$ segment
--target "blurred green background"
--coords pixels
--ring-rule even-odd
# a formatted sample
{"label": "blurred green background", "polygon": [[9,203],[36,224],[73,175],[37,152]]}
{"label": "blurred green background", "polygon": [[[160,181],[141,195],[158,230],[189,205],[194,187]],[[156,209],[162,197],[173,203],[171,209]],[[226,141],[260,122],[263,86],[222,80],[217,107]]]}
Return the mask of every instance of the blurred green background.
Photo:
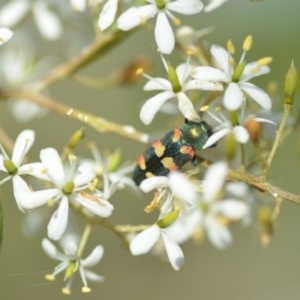
{"label": "blurred green background", "polygon": [[[290,203],[283,203],[274,238],[268,248],[264,249],[260,246],[258,225],[247,228],[234,228],[234,243],[228,250],[218,251],[209,244],[199,247],[191,243],[183,245],[186,261],[185,265],[180,272],[173,271],[170,265],[151,255],[132,257],[113,234],[104,229],[94,229],[93,238],[87,250],[91,250],[95,244],[101,243],[105,248],[104,260],[93,269],[107,278],[104,284],[91,284],[92,294],[82,295],[78,284],[74,283],[72,299],[124,299],[141,300],[182,299],[279,300],[284,299],[295,300],[300,298],[300,217],[300,207]],[[209,39],[214,43],[224,45],[229,38],[233,39],[238,50],[248,33],[254,36],[254,44],[247,61],[267,56],[273,56],[272,73],[259,80],[259,86],[266,86],[269,81],[276,80],[281,94],[285,73],[291,61],[295,60],[296,67],[300,68],[300,0],[265,0],[261,1],[239,0],[230,0],[224,6],[212,13],[197,15],[191,18],[194,28],[200,28],[213,25],[216,29]],[[44,280],[44,274],[51,271],[55,263],[46,257],[41,249],[40,242],[46,231],[33,238],[24,237],[21,231],[23,216],[18,210],[12,197],[10,182],[3,186],[2,192],[4,215],[4,239],[0,259],[0,299],[41,299],[45,300],[66,298],[61,293],[62,282],[60,276],[54,283],[49,283]],[[55,85],[51,90],[52,97],[69,105],[78,107],[122,124],[131,124],[146,132],[156,132],[161,124],[158,122],[149,127],[142,126],[138,116],[140,106],[149,95],[142,93],[142,82],[136,86],[107,91],[92,90],[78,85],[70,80]],[[36,129],[37,140],[30,154],[33,161],[38,158],[40,148],[51,146],[61,149],[72,132],[79,128],[81,124],[51,113],[44,118],[25,125],[16,123],[8,112],[6,103],[0,102],[0,125],[14,137],[25,127]],[[150,55],[159,67],[161,63],[155,49],[152,35],[141,30],[133,34],[127,42],[120,45],[111,53],[84,70],[83,73],[101,77],[117,69],[119,65],[143,53]],[[287,139],[278,153],[271,174],[272,182],[299,194],[299,158],[296,147],[300,134],[294,134]],[[113,219],[122,224],[131,223],[148,223],[151,218],[143,215],[142,209],[146,203],[144,199],[139,199],[131,193],[121,191],[114,200],[115,212]],[[86,141],[95,140],[101,150],[112,150],[121,144],[126,159],[132,160],[146,147],[120,137],[100,134],[86,127]],[[57,41],[53,44],[47,44],[43,50],[46,56],[51,54],[68,55]],[[77,30],[86,30],[87,25],[81,25],[79,16]],[[295,115],[300,109],[297,103],[294,110]],[[87,41],[93,37],[91,33],[86,37]],[[84,145],[77,150],[83,153]],[[164,118],[160,116],[156,119],[161,122]],[[280,103],[275,103],[275,107],[280,107]]]}

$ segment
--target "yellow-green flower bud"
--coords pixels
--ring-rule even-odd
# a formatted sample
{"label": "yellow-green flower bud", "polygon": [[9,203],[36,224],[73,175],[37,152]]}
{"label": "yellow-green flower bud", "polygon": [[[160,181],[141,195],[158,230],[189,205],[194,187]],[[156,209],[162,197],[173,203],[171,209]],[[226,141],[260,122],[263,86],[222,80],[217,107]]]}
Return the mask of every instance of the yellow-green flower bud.
{"label": "yellow-green flower bud", "polygon": [[232,77],[232,81],[235,82],[239,82],[240,78],[241,77],[243,73],[245,68],[245,64],[243,63],[239,63],[235,69],[233,74]]}
{"label": "yellow-green flower bud", "polygon": [[71,194],[75,186],[73,182],[72,181],[68,181],[70,182],[65,183],[64,188],[63,186],[62,192],[66,195],[67,195]]}
{"label": "yellow-green flower bud", "polygon": [[155,3],[158,9],[164,9],[166,5],[164,0],[155,0]]}
{"label": "yellow-green flower bud", "polygon": [[67,280],[72,277],[75,272],[76,272],[77,268],[77,264],[76,260],[72,261],[71,261],[68,267],[65,272],[64,276],[64,280]]}
{"label": "yellow-green flower bud", "polygon": [[73,134],[70,138],[68,144],[68,148],[73,149],[75,148],[84,137],[85,135],[84,128],[80,128],[80,129],[73,133]]}
{"label": "yellow-green flower bud", "polygon": [[121,159],[121,151],[118,149],[109,155],[108,160],[108,170],[109,172],[113,172],[118,169],[119,165],[120,167]]}
{"label": "yellow-green flower bud", "polygon": [[15,165],[11,160],[4,160],[3,165],[4,163],[4,166],[9,174],[12,175],[13,175],[17,174],[18,170],[18,169]]}
{"label": "yellow-green flower bud", "polygon": [[291,65],[287,72],[285,79],[284,94],[284,103],[286,104],[293,105],[295,93],[296,93],[298,77],[298,74],[293,61],[292,61]]}
{"label": "yellow-green flower bud", "polygon": [[175,210],[173,211],[168,214],[162,219],[158,221],[157,220],[157,225],[161,228],[166,228],[172,224],[178,217],[179,215],[179,211],[177,210]]}
{"label": "yellow-green flower bud", "polygon": [[181,91],[182,89],[179,79],[177,75],[176,71],[170,63],[168,65],[168,78],[172,86],[172,89],[174,93],[177,93]]}

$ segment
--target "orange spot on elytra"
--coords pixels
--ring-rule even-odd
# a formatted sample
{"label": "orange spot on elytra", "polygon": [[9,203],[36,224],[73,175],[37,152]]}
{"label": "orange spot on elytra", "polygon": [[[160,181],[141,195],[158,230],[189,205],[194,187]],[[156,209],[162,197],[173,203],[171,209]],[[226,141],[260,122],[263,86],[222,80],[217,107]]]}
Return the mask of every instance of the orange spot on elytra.
{"label": "orange spot on elytra", "polygon": [[137,163],[141,170],[145,170],[146,168],[146,164],[145,159],[143,155],[142,155],[137,159]]}
{"label": "orange spot on elytra", "polygon": [[165,151],[165,147],[160,140],[158,140],[154,142],[153,141],[152,146],[157,157],[161,157],[164,153]]}
{"label": "orange spot on elytra", "polygon": [[162,159],[161,162],[165,168],[171,171],[174,171],[179,169],[179,168],[175,163],[172,157],[166,157]]}
{"label": "orange spot on elytra", "polygon": [[174,133],[172,139],[173,142],[178,142],[181,138],[181,136],[182,134],[180,129],[177,128],[173,130]]}
{"label": "orange spot on elytra", "polygon": [[195,152],[191,146],[182,146],[180,150],[180,153],[184,154],[188,154],[192,159],[194,156]]}

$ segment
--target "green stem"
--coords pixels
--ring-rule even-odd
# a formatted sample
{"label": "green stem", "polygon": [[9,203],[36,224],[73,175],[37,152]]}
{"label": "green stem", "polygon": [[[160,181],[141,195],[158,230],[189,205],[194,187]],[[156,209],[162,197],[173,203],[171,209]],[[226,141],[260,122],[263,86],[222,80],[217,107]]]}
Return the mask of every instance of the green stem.
{"label": "green stem", "polygon": [[86,225],[83,233],[81,238],[77,253],[78,257],[82,257],[83,252],[86,245],[88,241],[88,239],[90,235],[92,230],[92,226],[91,223],[87,223],[87,225]]}
{"label": "green stem", "polygon": [[276,136],[273,145],[266,162],[266,167],[263,171],[261,175],[262,179],[266,178],[267,175],[269,171],[274,158],[279,146],[280,146],[284,132],[285,127],[289,117],[292,107],[292,105],[288,104],[284,104],[284,110],[282,119],[278,129],[276,133]]}
{"label": "green stem", "polygon": [[105,54],[113,47],[126,38],[132,31],[125,32],[123,31],[115,31],[113,32],[103,33],[98,37],[90,44],[79,53],[71,58],[70,60],[59,65],[50,70],[46,75],[36,82],[32,83],[30,87],[38,91],[42,90],[57,82],[70,76],[97,58],[101,57]]}
{"label": "green stem", "polygon": [[262,192],[267,192],[271,194],[275,199],[280,198],[294,203],[300,205],[300,195],[297,195],[283,189],[277,186],[271,184],[267,182],[263,181],[261,177],[255,177],[251,175],[245,173],[241,171],[231,170],[228,173],[229,178],[232,179],[241,181],[246,183]]}
{"label": "green stem", "polygon": [[55,101],[50,98],[38,93],[25,90],[11,91],[0,91],[0,97],[6,100],[10,99],[15,100],[21,99],[26,100],[49,110],[74,119],[80,122],[88,125],[93,128],[97,131],[103,133],[111,133],[131,139],[141,143],[149,143],[149,136],[136,130],[131,126],[118,124],[107,120],[84,111],[77,109],[73,107],[69,107]]}

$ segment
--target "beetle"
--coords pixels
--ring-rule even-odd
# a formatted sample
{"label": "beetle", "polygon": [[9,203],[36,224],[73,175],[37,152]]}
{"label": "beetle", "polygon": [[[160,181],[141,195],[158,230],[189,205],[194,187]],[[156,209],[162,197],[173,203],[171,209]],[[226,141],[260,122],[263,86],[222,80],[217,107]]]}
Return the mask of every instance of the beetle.
{"label": "beetle", "polygon": [[144,179],[154,176],[166,176],[171,172],[181,169],[186,163],[190,161],[195,165],[197,164],[196,151],[202,149],[202,148],[208,139],[213,133],[212,127],[204,121],[197,122],[186,120],[184,125],[180,128],[176,128],[170,131],[163,137],[153,142],[149,148],[143,154],[138,157],[136,166],[133,172],[133,180],[138,187]]}

